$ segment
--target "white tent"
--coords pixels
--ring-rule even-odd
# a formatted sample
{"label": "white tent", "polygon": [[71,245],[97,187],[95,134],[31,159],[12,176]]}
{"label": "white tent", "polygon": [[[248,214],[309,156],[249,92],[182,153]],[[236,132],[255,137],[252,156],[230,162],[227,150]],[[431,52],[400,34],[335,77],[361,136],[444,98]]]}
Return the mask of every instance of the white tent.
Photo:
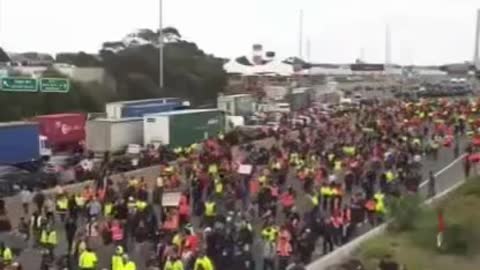
{"label": "white tent", "polygon": [[228,74],[233,74],[252,75],[253,73],[253,67],[251,66],[244,65],[239,63],[234,59],[233,59],[223,65],[223,67]]}
{"label": "white tent", "polygon": [[257,65],[253,67],[255,73],[260,74],[286,76],[290,76],[294,74],[293,66],[289,64],[287,64],[277,60],[273,60],[273,61],[267,63],[263,65]]}

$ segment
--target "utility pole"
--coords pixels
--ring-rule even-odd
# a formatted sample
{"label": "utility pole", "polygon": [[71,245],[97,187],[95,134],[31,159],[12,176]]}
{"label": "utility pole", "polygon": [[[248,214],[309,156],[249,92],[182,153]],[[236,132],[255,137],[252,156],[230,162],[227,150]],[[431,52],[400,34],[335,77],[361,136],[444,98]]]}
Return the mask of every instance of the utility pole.
{"label": "utility pole", "polygon": [[474,56],[473,63],[476,69],[480,69],[480,9],[478,9],[477,12],[476,32],[475,35],[475,41]]}
{"label": "utility pole", "polygon": [[306,43],[306,61],[310,63],[311,61],[311,42],[310,38],[307,38]]}
{"label": "utility pole", "polygon": [[391,38],[390,27],[387,23],[386,27],[385,40],[385,65],[388,66],[391,64]]}
{"label": "utility pole", "polygon": [[299,21],[299,54],[298,56],[301,60],[303,56],[303,10],[300,10]]}
{"label": "utility pole", "polygon": [[159,87],[161,91],[164,87],[164,54],[163,56],[164,43],[163,36],[164,38],[163,31],[163,0],[159,0]]}

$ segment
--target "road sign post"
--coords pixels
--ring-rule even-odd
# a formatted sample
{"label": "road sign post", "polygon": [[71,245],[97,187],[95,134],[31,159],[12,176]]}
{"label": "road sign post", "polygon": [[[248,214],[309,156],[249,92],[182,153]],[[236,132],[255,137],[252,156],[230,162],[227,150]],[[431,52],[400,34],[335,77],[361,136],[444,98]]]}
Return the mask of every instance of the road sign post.
{"label": "road sign post", "polygon": [[69,91],[70,87],[70,82],[68,79],[58,78],[41,78],[40,80],[39,78],[40,86],[40,90],[41,92],[50,93],[66,93]]}
{"label": "road sign post", "polygon": [[12,92],[37,92],[38,90],[38,84],[36,79],[28,78],[23,78],[3,77],[5,78],[1,78],[1,91]]}

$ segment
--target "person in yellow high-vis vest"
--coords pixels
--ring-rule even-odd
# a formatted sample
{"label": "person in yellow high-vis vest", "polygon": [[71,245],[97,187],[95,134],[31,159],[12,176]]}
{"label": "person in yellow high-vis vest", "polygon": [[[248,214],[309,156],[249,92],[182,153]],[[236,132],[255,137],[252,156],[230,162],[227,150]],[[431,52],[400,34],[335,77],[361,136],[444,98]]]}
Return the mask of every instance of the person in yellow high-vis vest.
{"label": "person in yellow high-vis vest", "polygon": [[123,270],[123,257],[124,253],[123,248],[122,246],[117,246],[115,253],[112,257],[111,266],[111,270]]}
{"label": "person in yellow high-vis vest", "polygon": [[214,270],[213,264],[209,257],[204,254],[206,253],[202,252],[198,258],[197,256],[197,258],[194,265],[194,270]]}
{"label": "person in yellow high-vis vest", "polygon": [[209,199],[205,202],[204,207],[204,221],[208,226],[212,227],[215,221],[216,215],[216,204],[213,200]]}
{"label": "person in yellow high-vis vest", "polygon": [[41,245],[46,249],[48,250],[50,255],[54,257],[54,250],[55,248],[58,244],[57,234],[55,230],[51,228],[47,228],[43,230],[42,229],[40,240]]}
{"label": "person in yellow high-vis vest", "polygon": [[[82,252],[79,257],[78,264],[80,270],[92,270],[96,269],[98,263],[98,259],[96,254],[89,248],[88,248]],[[122,270],[125,270],[124,266],[123,268],[122,266]]]}
{"label": "person in yellow high-vis vest", "polygon": [[2,242],[1,244],[0,242],[0,257],[3,261],[5,266],[6,265],[9,265],[13,260],[13,254],[11,249]]}
{"label": "person in yellow high-vis vest", "polygon": [[126,254],[124,254],[123,259],[123,269],[121,270],[136,270],[136,265],[134,261],[130,259],[128,255]]}
{"label": "person in yellow high-vis vest", "polygon": [[184,270],[184,266],[182,261],[178,258],[177,257],[173,263],[173,269],[171,270]]}
{"label": "person in yellow high-vis vest", "polygon": [[109,201],[106,201],[103,208],[104,209],[103,213],[105,217],[110,218],[113,216],[113,203]]}
{"label": "person in yellow high-vis vest", "polygon": [[61,221],[63,222],[68,211],[68,200],[67,196],[63,195],[62,195],[58,197],[56,201],[56,210],[59,216]]}

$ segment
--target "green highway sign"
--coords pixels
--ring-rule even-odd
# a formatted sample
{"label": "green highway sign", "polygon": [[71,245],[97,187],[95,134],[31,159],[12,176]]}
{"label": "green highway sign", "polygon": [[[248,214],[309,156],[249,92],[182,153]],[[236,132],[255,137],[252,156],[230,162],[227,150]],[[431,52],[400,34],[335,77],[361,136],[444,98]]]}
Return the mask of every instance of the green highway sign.
{"label": "green highway sign", "polygon": [[38,91],[37,80],[35,79],[30,78],[4,77],[5,78],[1,78],[1,91],[20,92],[36,92]]}
{"label": "green highway sign", "polygon": [[69,91],[70,87],[70,83],[68,79],[58,78],[40,78],[39,81],[40,87],[39,87],[41,92],[47,92],[62,93],[66,93]]}

